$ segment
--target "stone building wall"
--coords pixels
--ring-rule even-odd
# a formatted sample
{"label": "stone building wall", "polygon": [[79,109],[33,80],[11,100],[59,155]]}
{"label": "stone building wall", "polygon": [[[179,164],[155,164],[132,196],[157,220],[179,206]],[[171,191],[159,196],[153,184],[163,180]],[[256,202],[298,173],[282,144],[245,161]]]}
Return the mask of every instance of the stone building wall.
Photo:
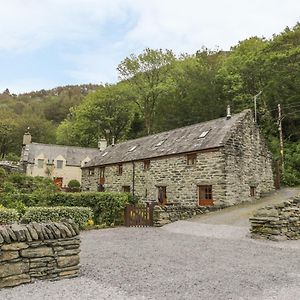
{"label": "stone building wall", "polygon": [[0,226],[0,288],[6,287],[10,287],[25,283],[29,283],[39,279],[48,279],[55,280],[77,276],[79,267],[79,250],[80,243],[78,226],[73,223],[61,222],[63,223],[50,223],[40,224],[36,223],[17,225],[18,224]]}
{"label": "stone building wall", "polygon": [[[144,161],[138,161],[134,162],[135,176],[135,193],[142,201],[157,201],[158,195],[158,190],[157,186],[166,186],[167,196],[168,203],[178,203],[188,206],[195,206],[198,202],[198,185],[203,185],[207,184],[212,185],[215,204],[225,203],[225,177],[223,172],[224,168],[224,156],[220,150],[207,152],[197,152],[197,162],[193,165],[187,165],[187,157],[185,154],[153,159],[151,159],[149,170],[144,171]],[[133,162],[128,163],[124,163],[122,175],[118,175],[118,165],[105,166],[105,191],[122,191],[122,186],[130,186],[131,192],[133,185]],[[83,169],[82,185],[84,191],[88,187],[90,191],[97,191],[97,182],[99,182],[100,170],[97,166],[94,170],[94,175],[89,175],[88,169]]]}
{"label": "stone building wall", "polygon": [[[274,184],[272,168],[272,157],[262,136],[257,125],[253,121],[252,113],[249,111],[245,117],[238,122],[236,126],[232,129],[229,137],[223,150],[226,158],[225,168],[226,180],[226,202],[231,205],[246,201],[250,201],[264,194],[274,190]],[[251,195],[250,188],[252,187],[255,195]]]}
{"label": "stone building wall", "polygon": [[274,240],[300,239],[300,195],[289,200],[279,204],[267,206],[258,210],[250,220],[251,226],[250,232],[252,238],[260,238]]}
{"label": "stone building wall", "polygon": [[[118,164],[105,166],[105,191],[122,191],[122,186],[129,186],[132,192],[133,186],[133,169],[135,174],[135,193],[142,201],[158,201],[158,186],[166,186],[168,203],[179,203],[183,206],[194,206],[198,204],[198,185],[212,185],[212,191],[214,203],[217,207],[224,207],[259,198],[262,193],[268,192],[274,189],[272,169],[272,159],[258,128],[254,123],[250,110],[228,134],[227,141],[223,147],[198,151],[195,165],[187,165],[187,155],[183,154],[154,158],[150,162],[150,169],[145,171],[143,161],[127,162],[122,165],[123,170],[122,175],[118,175]],[[89,175],[89,169],[83,169],[82,185],[84,190],[97,191],[97,185],[100,175],[100,168],[96,167],[93,175]],[[250,191],[251,186],[255,195],[251,196]]]}

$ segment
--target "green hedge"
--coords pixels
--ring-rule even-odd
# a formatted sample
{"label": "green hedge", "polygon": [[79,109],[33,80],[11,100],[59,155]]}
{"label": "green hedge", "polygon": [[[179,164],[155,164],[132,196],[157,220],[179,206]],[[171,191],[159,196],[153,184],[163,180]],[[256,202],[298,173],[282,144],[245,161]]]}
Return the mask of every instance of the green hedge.
{"label": "green hedge", "polygon": [[13,209],[9,209],[2,207],[0,207],[0,224],[9,224],[14,223],[19,221],[19,215],[17,211],[18,210]]}
{"label": "green hedge", "polygon": [[80,206],[89,207],[93,209],[94,215],[94,220],[96,224],[105,224],[110,225],[112,224],[117,225],[123,223],[123,211],[126,204],[133,202],[131,195],[127,193],[107,192],[84,192],[82,193],[58,193],[51,195],[47,196],[47,204],[50,206]]}
{"label": "green hedge", "polygon": [[88,221],[93,218],[93,213],[91,208],[85,207],[68,207],[59,206],[55,207],[32,207],[28,208],[26,212],[23,216],[21,220],[22,223],[39,222],[46,222],[50,221],[57,222],[61,221],[63,219],[71,219],[82,228],[86,226]]}

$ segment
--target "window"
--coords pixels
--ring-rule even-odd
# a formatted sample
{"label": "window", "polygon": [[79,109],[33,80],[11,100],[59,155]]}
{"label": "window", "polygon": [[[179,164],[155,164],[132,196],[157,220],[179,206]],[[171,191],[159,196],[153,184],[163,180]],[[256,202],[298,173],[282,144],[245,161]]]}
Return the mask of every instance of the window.
{"label": "window", "polygon": [[37,163],[38,167],[39,168],[43,168],[44,166],[44,159],[38,159]]}
{"label": "window", "polygon": [[148,160],[144,160],[144,171],[146,171],[150,169],[150,159],[146,159]]}
{"label": "window", "polygon": [[192,165],[196,164],[197,154],[195,153],[191,153],[193,154],[188,154],[187,157],[187,165]]}
{"label": "window", "polygon": [[124,165],[120,164],[118,166],[118,175],[122,175],[123,171],[123,166]]}
{"label": "window", "polygon": [[134,146],[127,151],[131,152],[134,151],[137,147],[137,145]]}
{"label": "window", "polygon": [[255,197],[256,195],[256,187],[252,186],[250,188],[250,195],[251,197]]}
{"label": "window", "polygon": [[105,169],[104,167],[100,167],[99,170],[99,172],[100,178],[104,177]]}
{"label": "window", "polygon": [[198,192],[198,202],[200,206],[208,206],[213,205],[213,199],[212,190],[212,186],[210,185],[202,185],[198,186],[199,191]]}
{"label": "window", "polygon": [[166,187],[167,186],[157,186],[158,190],[158,200],[159,204],[162,204],[163,205],[167,203]]}
{"label": "window", "polygon": [[130,193],[130,186],[122,186],[122,191],[128,193]]}
{"label": "window", "polygon": [[94,168],[90,168],[92,169],[89,169],[89,174],[90,176],[94,175]]}
{"label": "window", "polygon": [[61,160],[57,160],[57,164],[56,165],[57,169],[62,169],[63,167],[63,161]]}

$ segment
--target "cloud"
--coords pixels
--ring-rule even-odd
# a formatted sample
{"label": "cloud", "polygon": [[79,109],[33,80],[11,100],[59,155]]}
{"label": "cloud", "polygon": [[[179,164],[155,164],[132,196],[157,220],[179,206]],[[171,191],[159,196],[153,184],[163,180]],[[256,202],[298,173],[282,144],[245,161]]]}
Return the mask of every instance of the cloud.
{"label": "cloud", "polygon": [[[25,0],[0,0],[1,7],[0,14],[0,62],[3,66],[8,57],[17,57],[18,61],[30,55],[31,68],[26,68],[28,79],[17,70],[18,66],[12,66],[8,72],[3,71],[0,85],[17,91],[50,87],[52,85],[92,82],[114,82],[117,78],[116,67],[121,60],[132,53],[139,54],[145,47],[171,49],[178,54],[183,52],[192,53],[204,46],[214,50],[218,46],[223,49],[228,49],[239,41],[253,35],[271,37],[273,33],[279,33],[287,26],[294,26],[299,19],[300,4],[299,0],[178,0]],[[62,59],[56,62],[49,59],[49,57]],[[47,73],[48,68],[53,71]]]}

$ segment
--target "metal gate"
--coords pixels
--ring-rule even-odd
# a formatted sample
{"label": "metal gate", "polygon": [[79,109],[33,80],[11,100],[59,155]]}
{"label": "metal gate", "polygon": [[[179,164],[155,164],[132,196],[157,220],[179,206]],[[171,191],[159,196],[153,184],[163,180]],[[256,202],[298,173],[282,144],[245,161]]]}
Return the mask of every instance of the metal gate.
{"label": "metal gate", "polygon": [[154,205],[156,204],[151,204],[147,203],[146,205],[132,205],[128,204],[125,208],[124,218],[125,222],[125,226],[130,227],[149,227],[153,226],[153,215]]}

